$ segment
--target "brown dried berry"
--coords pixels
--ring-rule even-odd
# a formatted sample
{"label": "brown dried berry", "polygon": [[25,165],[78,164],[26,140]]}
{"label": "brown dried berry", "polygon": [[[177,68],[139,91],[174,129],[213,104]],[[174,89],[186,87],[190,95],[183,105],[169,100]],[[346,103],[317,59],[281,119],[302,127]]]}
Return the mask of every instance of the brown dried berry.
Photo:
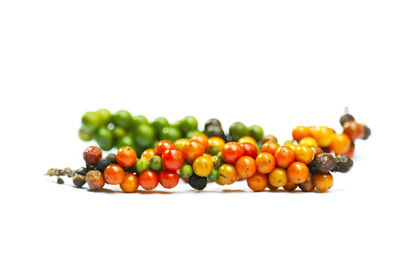
{"label": "brown dried berry", "polygon": [[79,188],[80,188],[86,183],[85,176],[84,176],[80,174],[77,174],[73,176],[72,180],[75,186]]}
{"label": "brown dried berry", "polygon": [[96,163],[100,160],[102,156],[102,152],[100,148],[95,146],[91,146],[87,148],[86,148],[83,153],[83,157],[86,163],[86,165],[96,165]]}
{"label": "brown dried berry", "polygon": [[348,121],[353,121],[356,119],[351,115],[349,114],[345,114],[341,116],[340,119],[340,123],[342,126]]}
{"label": "brown dried berry", "polygon": [[60,184],[64,184],[64,180],[60,177],[57,177],[57,183]]}
{"label": "brown dried berry", "polygon": [[320,154],[312,161],[310,169],[312,172],[313,173],[319,172],[324,173],[326,173],[334,169],[336,165],[335,159],[333,155],[328,153],[324,153]]}
{"label": "brown dried berry", "polygon": [[307,181],[298,185],[300,189],[304,192],[312,192],[314,189],[315,188],[310,178]]}
{"label": "brown dried berry", "polygon": [[353,164],[353,160],[349,157],[346,155],[339,155],[335,158],[336,166],[333,171],[345,173],[349,171],[352,168]]}
{"label": "brown dried berry", "polygon": [[363,140],[367,140],[371,134],[371,130],[367,125],[363,125],[364,129],[364,136],[362,138]]}
{"label": "brown dried berry", "polygon": [[105,181],[101,172],[97,170],[91,170],[86,174],[85,179],[89,186],[90,190],[95,191],[97,191],[104,187],[105,183]]}
{"label": "brown dried berry", "polygon": [[268,135],[264,136],[262,140],[262,144],[266,143],[267,142],[277,143],[278,142],[277,138],[273,135]]}

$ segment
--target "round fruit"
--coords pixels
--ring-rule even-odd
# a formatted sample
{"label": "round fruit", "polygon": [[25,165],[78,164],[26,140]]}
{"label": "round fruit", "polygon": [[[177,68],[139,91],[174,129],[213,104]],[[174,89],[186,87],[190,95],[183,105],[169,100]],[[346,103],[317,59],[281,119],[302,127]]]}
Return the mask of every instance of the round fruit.
{"label": "round fruit", "polygon": [[207,127],[204,132],[208,137],[219,137],[223,139],[227,138],[226,137],[225,134],[223,130],[220,126],[215,125],[211,125]]}
{"label": "round fruit", "polygon": [[154,120],[151,124],[151,125],[155,130],[159,138],[161,133],[161,132],[164,127],[169,126],[169,123],[167,119],[163,117],[159,117],[155,119]]}
{"label": "round fruit", "polygon": [[155,149],[156,153],[158,156],[162,156],[165,151],[169,149],[176,148],[175,144],[171,141],[167,140],[162,140],[164,141],[161,141],[157,144]]}
{"label": "round fruit", "polygon": [[100,109],[95,112],[99,115],[101,125],[106,126],[111,122],[111,118],[112,116],[110,111],[106,109]]}
{"label": "round fruit", "polygon": [[350,114],[345,114],[341,116],[340,119],[340,123],[343,127],[344,123],[346,123],[348,121],[353,121],[356,119]]}
{"label": "round fruit", "polygon": [[120,148],[124,146],[134,147],[136,146],[133,138],[131,135],[127,135],[125,136],[124,136],[117,140],[116,145],[117,148]]}
{"label": "round fruit", "polygon": [[268,180],[269,184],[276,188],[283,187],[286,185],[288,179],[287,176],[285,169],[279,168],[275,168],[268,176]]}
{"label": "round fruit", "polygon": [[179,128],[175,126],[167,126],[162,129],[160,134],[160,138],[164,140],[169,140],[174,142],[175,141],[181,138],[182,138],[182,134]]}
{"label": "round fruit", "polygon": [[136,129],[134,138],[136,145],[143,148],[147,148],[152,146],[156,138],[155,130],[148,124],[139,124]]}
{"label": "round fruit", "polygon": [[208,180],[214,182],[216,182],[218,179],[218,170],[215,169],[214,168],[208,177]]}
{"label": "round fruit", "polygon": [[86,112],[82,117],[81,121],[84,128],[90,132],[92,132],[100,126],[101,126],[101,119],[99,115],[95,112]]}
{"label": "round fruit", "polygon": [[335,155],[338,155],[346,153],[349,149],[351,145],[351,141],[348,135],[344,133],[340,134],[335,134],[329,147],[329,151],[331,151],[335,153]]}
{"label": "round fruit", "polygon": [[218,180],[217,182],[222,185],[227,185],[232,184],[237,181],[238,177],[236,170],[234,166],[230,164],[224,164],[219,168],[218,175]]}
{"label": "round fruit", "polygon": [[131,127],[133,122],[132,116],[128,111],[124,110],[120,110],[113,114],[111,119],[115,126],[119,126],[127,129]]}
{"label": "round fruit", "polygon": [[301,162],[293,162],[289,167],[287,171],[287,176],[289,181],[293,183],[298,184],[306,182],[309,176],[309,171],[308,166]]}
{"label": "round fruit", "polygon": [[242,178],[247,178],[253,176],[256,172],[257,168],[256,165],[256,161],[251,157],[247,156],[243,156],[237,161],[236,166],[236,171],[239,177]]}
{"label": "round fruit", "polygon": [[190,138],[193,140],[196,140],[200,142],[204,147],[207,151],[208,147],[208,138],[205,134],[199,133],[194,135]]}
{"label": "round fruit", "polygon": [[262,127],[257,125],[254,125],[249,127],[249,135],[257,141],[261,141],[264,135],[264,132]]}
{"label": "round fruit", "polygon": [[313,161],[311,165],[313,169],[317,170],[317,172],[328,172],[334,169],[336,165],[335,159],[332,154],[326,153],[321,153],[323,154],[319,154]]}
{"label": "round fruit", "polygon": [[304,163],[307,165],[311,163],[314,157],[314,152],[312,148],[305,146],[296,146],[295,151],[296,157],[296,161],[299,161]]}
{"label": "round fruit", "polygon": [[193,164],[193,170],[195,174],[201,177],[206,177],[206,176],[210,175],[213,169],[213,165],[212,158],[207,156],[199,156],[201,157],[196,158]]}
{"label": "round fruit", "polygon": [[345,173],[349,171],[352,168],[353,164],[353,160],[349,157],[346,155],[339,155],[335,157],[336,166],[333,171]]}
{"label": "round fruit", "polygon": [[184,157],[187,161],[192,162],[198,157],[203,155],[205,152],[205,148],[201,143],[196,140],[190,140],[184,145],[183,150]]}
{"label": "round fruit", "polygon": [[248,178],[247,179],[247,183],[250,189],[251,189],[256,192],[264,191],[268,184],[266,175],[261,173],[255,173],[254,175]]}
{"label": "round fruit", "polygon": [[307,179],[307,181],[298,185],[300,189],[304,192],[310,192],[314,191],[315,186],[313,184],[311,180],[312,179]]}
{"label": "round fruit", "polygon": [[245,136],[241,137],[238,141],[238,143],[250,143],[254,145],[257,145],[257,143],[255,139],[253,137],[249,136]]}
{"label": "round fruit", "polygon": [[278,167],[286,168],[290,166],[290,164],[294,162],[295,160],[295,151],[291,148],[287,146],[281,146],[275,151],[274,156],[276,161],[276,165],[280,166]]}
{"label": "round fruit", "polygon": [[189,132],[190,131],[199,129],[198,128],[198,123],[196,118],[192,116],[186,116],[182,121],[180,125],[181,131],[185,134]]}
{"label": "round fruit", "polygon": [[329,173],[317,173],[312,176],[312,182],[313,184],[319,191],[324,192],[328,191],[333,185],[333,178],[331,174]]}
{"label": "round fruit", "polygon": [[259,154],[256,159],[256,163],[257,171],[264,174],[269,173],[273,170],[274,170],[276,162],[274,156],[271,154],[269,153],[263,152]]}
{"label": "round fruit", "polygon": [[221,122],[218,119],[212,118],[208,120],[205,124],[205,129],[212,125],[219,126],[217,127],[222,127],[222,126]]}
{"label": "round fruit", "polygon": [[149,122],[147,118],[145,116],[141,115],[137,115],[132,118],[132,127],[135,131],[139,125],[145,124],[149,124]]}
{"label": "round fruit", "polygon": [[155,171],[159,171],[161,170],[163,166],[162,164],[162,160],[160,156],[153,156],[150,160],[149,165],[150,169]]}
{"label": "round fruit", "polygon": [[183,178],[188,178],[193,175],[193,169],[191,165],[189,164],[184,164],[180,170],[179,173],[182,179]]}
{"label": "round fruit", "polygon": [[177,148],[181,150],[183,150],[183,147],[186,142],[190,140],[186,138],[181,138],[175,141],[175,143],[176,148]]}
{"label": "round fruit", "polygon": [[103,188],[105,184],[105,182],[103,176],[101,172],[97,170],[92,170],[88,172],[87,172],[85,176],[85,179],[89,186],[90,190],[95,191],[97,191]]}
{"label": "round fruit", "polygon": [[311,136],[311,133],[309,128],[304,126],[298,126],[294,128],[292,132],[292,136],[294,140],[299,141],[304,138],[307,137]]}
{"label": "round fruit", "polygon": [[327,147],[331,144],[333,136],[334,135],[332,131],[328,127],[324,126],[319,126],[321,127],[316,127],[312,132],[312,136],[317,142],[320,147]]}
{"label": "round fruit", "polygon": [[293,191],[297,188],[297,184],[295,184],[289,181],[288,180],[285,186],[284,185],[284,190],[289,191]]}
{"label": "round fruit", "polygon": [[222,151],[222,156],[224,160],[226,163],[235,164],[239,158],[240,158],[244,155],[244,151],[242,147],[239,143],[235,142],[230,142],[226,143]]}
{"label": "round fruit", "polygon": [[86,165],[95,165],[102,157],[102,152],[100,148],[95,146],[89,146],[89,147],[85,149],[83,153],[83,157],[86,163]]}
{"label": "round fruit", "polygon": [[138,181],[138,177],[134,174],[130,173],[126,173],[123,181],[120,185],[120,188],[126,193],[132,193],[136,191],[137,191],[139,185]]}
{"label": "round fruit", "polygon": [[78,132],[79,136],[82,141],[86,141],[87,142],[92,140],[92,136],[91,132],[86,129],[82,127],[81,127]]}
{"label": "round fruit", "polygon": [[273,135],[268,135],[264,136],[262,140],[262,144],[266,143],[267,142],[277,143],[278,142],[277,138]]}
{"label": "round fruit", "polygon": [[136,169],[139,174],[149,169],[149,160],[146,158],[142,158],[138,160],[137,159],[136,165]]}
{"label": "round fruit", "polygon": [[145,158],[149,160],[154,156],[156,155],[156,150],[152,148],[151,148],[144,150],[141,156],[141,158]]}
{"label": "round fruit", "polygon": [[112,131],[110,130],[106,127],[103,127],[99,128],[94,136],[97,143],[100,147],[100,148],[104,150],[108,150],[112,149],[114,144],[113,135]]}
{"label": "round fruit", "polygon": [[123,168],[120,166],[116,164],[109,164],[104,171],[104,178],[107,183],[113,185],[121,184],[123,181],[125,177],[125,173]]}
{"label": "round fruit", "polygon": [[184,157],[183,152],[176,148],[172,148],[165,151],[162,155],[162,162],[164,166],[167,170],[175,171],[179,169],[183,166],[184,161]]}
{"label": "round fruit", "polygon": [[173,188],[179,183],[179,176],[177,172],[176,171],[164,170],[160,173],[159,177],[160,183],[163,187],[168,189]]}
{"label": "round fruit", "polygon": [[314,147],[318,146],[318,145],[317,141],[314,138],[310,137],[306,137],[302,139],[301,139],[299,143],[299,145],[308,146],[316,146]]}
{"label": "round fruit", "polygon": [[364,136],[364,128],[362,124],[360,124],[353,120],[354,121],[348,121],[344,123],[343,128],[344,133],[346,133],[350,138],[353,141]]}
{"label": "round fruit", "polygon": [[249,135],[248,134],[248,129],[243,123],[239,122],[236,122],[232,124],[229,129],[229,133],[230,135],[234,141],[238,141],[241,137]]}
{"label": "round fruit", "polygon": [[278,143],[274,142],[265,142],[262,146],[261,150],[262,152],[266,152],[271,154],[274,155],[275,151],[281,146]]}
{"label": "round fruit", "polygon": [[257,157],[258,153],[257,147],[254,144],[246,142],[247,143],[240,143],[240,146],[243,148],[244,152],[244,156],[249,156],[255,159]]}
{"label": "round fruit", "polygon": [[137,159],[137,155],[135,150],[131,147],[127,146],[122,146],[124,147],[119,148],[116,155],[116,160],[119,165],[125,168],[128,168],[134,165]]}
{"label": "round fruit", "polygon": [[159,182],[159,178],[156,172],[151,170],[148,170],[139,175],[139,183],[142,188],[147,190],[151,190],[156,188]]}
{"label": "round fruit", "polygon": [[222,138],[218,137],[211,137],[209,138],[208,139],[208,148],[209,150],[215,147],[218,151],[219,152],[221,152],[222,151],[225,144],[225,142]]}

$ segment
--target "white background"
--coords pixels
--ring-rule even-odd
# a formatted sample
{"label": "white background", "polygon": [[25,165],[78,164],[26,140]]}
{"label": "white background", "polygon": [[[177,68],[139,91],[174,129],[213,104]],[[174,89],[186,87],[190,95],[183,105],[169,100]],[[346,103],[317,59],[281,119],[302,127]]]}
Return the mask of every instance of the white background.
{"label": "white background", "polygon": [[[152,266],[228,266],[232,265],[307,266],[399,266],[399,224],[398,121],[399,109],[395,93],[400,89],[400,7],[398,1],[187,1],[34,1],[2,0],[0,4],[0,57],[1,125],[0,266]],[[49,167],[82,166],[81,152],[88,144],[80,141],[77,135],[81,115],[86,111],[105,107],[114,112],[123,109],[152,118],[164,116],[173,121],[190,114],[197,117],[202,126],[209,117],[219,117],[226,130],[233,121],[262,125],[266,133],[276,134],[281,141],[290,138],[291,129],[298,124],[331,126],[340,131],[338,119],[346,105],[360,122],[368,123],[373,130],[370,140],[356,143],[355,167],[348,175],[335,175],[335,184],[330,193],[251,193],[244,182],[228,187],[209,187],[207,192],[196,193],[183,183],[172,193],[131,194],[115,193],[94,193],[72,188],[68,179],[63,187],[42,175]]]}

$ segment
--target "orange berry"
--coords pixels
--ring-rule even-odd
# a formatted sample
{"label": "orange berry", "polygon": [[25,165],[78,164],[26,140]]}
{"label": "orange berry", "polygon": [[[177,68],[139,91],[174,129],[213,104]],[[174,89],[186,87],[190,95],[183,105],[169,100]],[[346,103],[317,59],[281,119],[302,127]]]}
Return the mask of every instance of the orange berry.
{"label": "orange berry", "polygon": [[318,144],[316,140],[312,137],[306,137],[302,139],[301,139],[299,143],[299,145],[309,146],[313,146],[318,147]]}
{"label": "orange berry", "polygon": [[183,152],[184,156],[187,161],[192,162],[198,157],[203,155],[205,152],[205,148],[203,144],[196,140],[190,140],[184,144],[183,148]]}
{"label": "orange berry", "polygon": [[301,162],[293,162],[289,167],[287,171],[288,180],[293,183],[298,184],[306,182],[309,176],[309,171],[308,166]]}
{"label": "orange berry", "polygon": [[263,152],[259,154],[256,159],[256,163],[257,171],[264,174],[269,173],[275,168],[276,162],[274,157],[271,153]]}
{"label": "orange berry", "polygon": [[139,183],[142,188],[147,190],[151,190],[157,187],[157,186],[159,182],[159,177],[156,172],[155,172],[151,170],[147,170],[140,174],[139,179]]}
{"label": "orange berry", "polygon": [[193,172],[197,175],[201,177],[205,177],[211,174],[211,173],[213,169],[213,164],[212,157],[206,156],[203,155],[195,159],[194,163],[193,164]]}
{"label": "orange berry", "polygon": [[252,157],[248,156],[243,156],[237,161],[236,166],[236,170],[239,177],[243,178],[247,178],[253,176],[256,172],[256,162]]}
{"label": "orange berry", "polygon": [[234,166],[230,164],[223,164],[219,169],[218,174],[218,178],[217,183],[221,185],[227,185],[232,184],[237,181],[238,177],[236,170]]}
{"label": "orange berry", "polygon": [[141,156],[141,158],[147,158],[149,160],[154,156],[156,155],[156,150],[152,148],[151,148],[144,150]]}
{"label": "orange berry", "polygon": [[265,152],[269,153],[273,155],[275,152],[280,146],[278,143],[270,142],[265,142],[262,146],[261,152]]}
{"label": "orange berry", "polygon": [[284,190],[288,191],[292,191],[296,189],[297,188],[297,184],[293,183],[289,181],[288,180],[285,186],[284,185]]}
{"label": "orange berry", "polygon": [[109,184],[115,185],[120,184],[124,181],[125,177],[125,173],[123,168],[119,165],[115,164],[111,164],[107,166],[104,171],[104,177],[105,181]]}
{"label": "orange berry", "polygon": [[338,134],[334,135],[334,136],[331,143],[329,147],[329,150],[335,153],[335,155],[343,154],[347,152],[349,149],[351,145],[351,141],[347,134],[343,133],[342,134]]}
{"label": "orange berry", "polygon": [[247,183],[250,189],[251,189],[256,192],[263,191],[264,191],[268,184],[266,175],[261,173],[255,173],[254,175],[248,178],[247,179]]}
{"label": "orange berry", "polygon": [[295,149],[296,157],[296,161],[299,161],[304,163],[307,165],[311,163],[314,157],[314,152],[312,148],[305,146],[297,146]]}
{"label": "orange berry", "polygon": [[332,141],[333,136],[333,132],[327,127],[325,126],[319,126],[321,127],[316,127],[312,132],[312,136],[317,142],[320,147],[328,147]]}
{"label": "orange berry", "polygon": [[160,172],[159,179],[160,183],[164,188],[171,189],[169,188],[174,188],[179,182],[179,176],[177,172],[176,171],[164,170]]}
{"label": "orange berry", "polygon": [[198,134],[196,134],[192,136],[191,140],[195,140],[199,141],[204,147],[206,151],[208,147],[208,139],[207,135],[200,133]]}
{"label": "orange berry", "polygon": [[120,188],[126,193],[132,193],[136,191],[139,185],[137,176],[135,174],[131,173],[126,173],[123,181],[120,185]]}
{"label": "orange berry", "polygon": [[225,142],[222,138],[218,137],[210,137],[208,140],[208,148],[213,147],[217,147],[220,152],[223,150],[225,143]]}
{"label": "orange berry", "polygon": [[131,147],[127,146],[122,146],[124,147],[119,148],[116,155],[116,160],[119,165],[125,168],[128,168],[134,165],[137,159],[137,155],[135,150]]}
{"label": "orange berry", "polygon": [[294,128],[292,132],[292,136],[294,140],[299,141],[304,138],[306,137],[310,137],[311,136],[311,132],[309,128],[309,127],[302,126],[298,126]]}
{"label": "orange berry", "polygon": [[356,122],[357,121],[351,120],[353,121],[348,121],[344,123],[343,127],[344,133],[346,133],[350,138],[353,141],[364,136],[364,127],[363,125]]}
{"label": "orange berry", "polygon": [[317,173],[312,176],[312,182],[313,184],[319,191],[324,192],[328,191],[333,185],[333,178],[331,174],[329,173]]}
{"label": "orange berry", "polygon": [[268,176],[268,183],[272,186],[276,188],[282,187],[286,185],[287,181],[287,174],[284,168],[275,168]]}
{"label": "orange berry", "polygon": [[291,147],[285,146],[280,146],[275,152],[274,156],[276,161],[276,165],[277,165],[280,167],[285,168],[289,167],[289,165],[295,161],[295,152]]}

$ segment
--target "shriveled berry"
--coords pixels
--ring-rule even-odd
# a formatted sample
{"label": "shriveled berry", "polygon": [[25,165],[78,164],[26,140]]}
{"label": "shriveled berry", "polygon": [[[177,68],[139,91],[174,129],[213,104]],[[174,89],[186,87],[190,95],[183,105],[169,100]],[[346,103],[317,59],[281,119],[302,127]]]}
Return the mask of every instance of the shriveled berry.
{"label": "shriveled berry", "polygon": [[80,188],[86,183],[85,176],[80,174],[77,174],[73,176],[72,180],[75,186],[79,188]]}
{"label": "shriveled berry", "polygon": [[206,187],[207,183],[207,178],[205,177],[201,177],[196,175],[192,175],[189,179],[188,183],[189,183],[191,187],[197,190],[202,190]]}
{"label": "shriveled berry", "polygon": [[313,171],[314,169],[314,168],[318,171],[316,172],[326,173],[334,169],[336,165],[335,159],[332,154],[327,153],[324,153],[320,154],[315,158],[311,164],[312,166]]}
{"label": "shriveled berry", "polygon": [[87,148],[86,148],[83,153],[83,157],[87,165],[94,165],[100,160],[102,156],[102,152],[100,148],[95,146],[91,146]]}
{"label": "shriveled berry", "polygon": [[96,169],[97,169],[102,172],[104,172],[105,168],[109,165],[112,164],[108,159],[104,158],[103,158],[99,160],[96,165]]}
{"label": "shriveled berry", "polygon": [[64,184],[64,180],[60,177],[57,177],[57,183],[60,184]]}
{"label": "shriveled berry", "polygon": [[264,136],[262,140],[262,144],[266,143],[267,142],[277,143],[278,142],[277,138],[273,135],[268,135]]}
{"label": "shriveled berry", "polygon": [[101,172],[97,170],[93,170],[91,171],[90,171],[86,174],[85,179],[89,186],[90,190],[95,191],[97,191],[103,188],[105,184],[105,181]]}
{"label": "shriveled berry", "polygon": [[79,174],[85,176],[88,171],[89,170],[85,167],[82,167],[78,169],[74,172],[77,174]]}
{"label": "shriveled berry", "polygon": [[363,140],[367,140],[371,134],[371,130],[367,125],[363,125],[364,129],[364,136],[362,138]]}
{"label": "shriveled berry", "polygon": [[351,115],[349,114],[345,114],[341,116],[340,119],[340,123],[342,126],[348,121],[352,121],[356,119]]}
{"label": "shriveled berry", "polygon": [[116,158],[116,154],[112,153],[110,153],[106,156],[105,160],[106,159],[112,163],[110,164],[115,164],[117,163]]}
{"label": "shriveled berry", "polygon": [[333,171],[345,173],[349,171],[352,168],[353,164],[353,160],[349,157],[346,155],[339,155],[335,157],[336,166]]}

